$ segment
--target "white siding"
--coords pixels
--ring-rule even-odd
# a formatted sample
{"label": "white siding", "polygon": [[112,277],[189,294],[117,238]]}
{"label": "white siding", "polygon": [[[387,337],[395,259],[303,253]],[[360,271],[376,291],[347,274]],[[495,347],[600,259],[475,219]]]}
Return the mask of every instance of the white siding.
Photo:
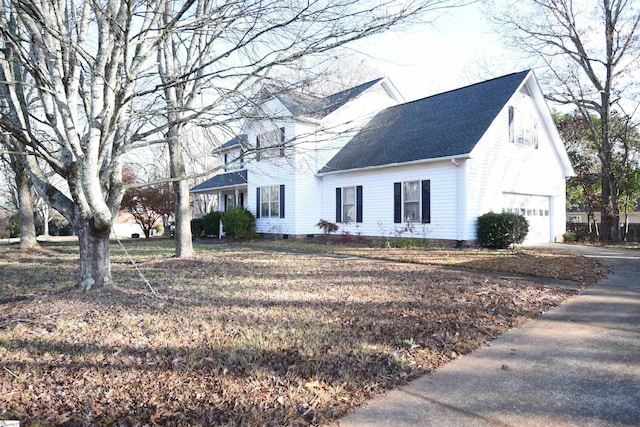
{"label": "white siding", "polygon": [[[316,176],[316,172],[322,168],[375,113],[399,101],[380,84],[320,121],[307,118],[285,119],[248,123],[243,132],[247,134],[249,144],[255,144],[255,136],[269,129],[284,127],[287,140],[295,139],[293,147],[287,148],[286,157],[265,158],[247,163],[248,176],[247,207],[256,213],[256,186],[285,185],[285,218],[260,218],[257,222],[258,232],[299,235],[322,233],[316,225],[321,218],[335,223],[335,187],[363,186],[363,223],[340,224],[339,233],[392,237],[397,235],[396,228],[404,228],[405,224],[394,224],[393,182],[431,180],[431,224],[413,223],[413,237],[454,240],[473,240],[477,238],[477,217],[489,211],[499,212],[507,206],[509,194],[548,204],[550,217],[547,226],[538,220],[536,233],[544,235],[544,227],[548,227],[549,241],[565,231],[565,170],[568,163],[563,153],[558,155],[557,132],[543,128],[549,122],[549,113],[537,88],[532,92],[542,109],[538,109],[529,92],[515,94],[508,104],[534,111],[538,118],[538,148],[509,142],[508,105],[498,116],[467,159],[463,158]],[[275,100],[264,106],[276,117],[283,117],[283,107]]]}
{"label": "white siding", "polygon": [[[256,187],[285,185],[285,218],[256,218],[256,228],[258,232],[267,233],[290,234],[295,232],[295,211],[291,209],[295,187],[294,161],[293,148],[287,147],[285,151],[286,157],[270,156],[260,153],[260,160],[256,160],[256,155],[248,156],[246,164],[248,182],[246,206],[256,217],[259,208],[256,204]],[[262,106],[263,114],[278,118],[279,119],[247,122],[243,129],[243,133],[247,134],[248,143],[249,147],[255,147],[257,136],[274,129],[285,128],[285,137],[287,141],[293,138],[295,130],[294,123],[290,118],[286,118],[287,112],[278,100],[271,100]]]}
{"label": "white siding", "polygon": [[[522,93],[516,93],[494,122],[471,154],[471,158],[467,162],[468,201],[467,218],[468,222],[467,239],[475,239],[477,235],[477,217],[490,211],[499,212],[509,204],[508,197],[514,194],[525,196],[544,196],[549,198],[550,220],[547,242],[564,234],[565,224],[564,202],[565,198],[565,180],[563,167],[548,131],[545,129],[541,114],[548,114],[548,111],[540,111],[530,96]],[[538,148],[509,142],[508,105],[530,108],[536,113],[539,125],[538,134]]]}
{"label": "white siding", "polygon": [[[418,165],[409,165],[327,175],[323,176],[322,210],[320,215],[315,219],[316,224],[320,218],[335,222],[335,188],[362,185],[363,189],[363,223],[340,224],[339,233],[348,232],[353,235],[395,237],[399,234],[394,230],[404,228],[406,223],[394,224],[394,182],[430,180],[431,192],[431,224],[413,223],[413,234],[404,231],[402,237],[419,237],[423,238],[456,240],[456,193],[451,187],[456,178],[457,168],[449,160],[433,163],[425,163]],[[315,233],[320,233],[317,227]]]}
{"label": "white siding", "polygon": [[[271,128],[284,127],[286,140],[294,139],[292,147],[286,149],[286,158],[263,158],[259,161],[252,161],[247,165],[248,175],[248,209],[255,214],[258,208],[256,204],[256,187],[285,184],[285,218],[258,218],[256,224],[257,232],[298,235],[315,234],[320,230],[315,226],[320,218],[323,194],[326,190],[316,172],[324,166],[375,113],[398,102],[384,87],[375,86],[319,122],[310,119],[261,121],[247,124],[243,130],[248,136],[249,144],[255,144],[256,136]],[[274,117],[282,117],[283,111],[281,104],[276,101],[270,101],[263,108],[267,111],[272,111]]]}

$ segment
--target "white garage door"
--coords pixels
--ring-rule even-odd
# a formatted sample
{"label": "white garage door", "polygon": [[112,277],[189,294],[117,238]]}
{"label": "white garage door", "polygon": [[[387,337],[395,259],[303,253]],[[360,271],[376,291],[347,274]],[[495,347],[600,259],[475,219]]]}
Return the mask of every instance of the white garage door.
{"label": "white garage door", "polygon": [[503,210],[507,212],[517,212],[526,217],[529,224],[529,232],[525,240],[525,244],[542,243],[551,242],[551,229],[549,205],[549,197],[543,196],[526,195],[505,193],[503,201]]}

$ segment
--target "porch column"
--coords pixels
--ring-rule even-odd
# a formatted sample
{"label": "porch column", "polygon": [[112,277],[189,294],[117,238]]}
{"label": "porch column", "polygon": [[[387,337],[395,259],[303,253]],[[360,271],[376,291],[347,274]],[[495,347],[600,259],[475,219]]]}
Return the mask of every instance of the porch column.
{"label": "porch column", "polygon": [[224,212],[224,203],[221,190],[217,193],[218,195],[218,211],[222,212],[223,210]]}
{"label": "porch column", "polygon": [[239,206],[239,192],[237,188],[234,191],[234,197],[235,199],[234,206],[237,207]]}

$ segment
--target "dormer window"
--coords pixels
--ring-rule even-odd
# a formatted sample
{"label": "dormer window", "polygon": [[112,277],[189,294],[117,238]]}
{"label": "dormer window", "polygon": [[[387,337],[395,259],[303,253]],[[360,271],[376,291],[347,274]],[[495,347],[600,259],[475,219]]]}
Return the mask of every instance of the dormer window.
{"label": "dormer window", "polygon": [[224,168],[226,170],[241,168],[243,164],[243,159],[241,155],[241,150],[235,150],[229,151],[224,153],[222,157]]}

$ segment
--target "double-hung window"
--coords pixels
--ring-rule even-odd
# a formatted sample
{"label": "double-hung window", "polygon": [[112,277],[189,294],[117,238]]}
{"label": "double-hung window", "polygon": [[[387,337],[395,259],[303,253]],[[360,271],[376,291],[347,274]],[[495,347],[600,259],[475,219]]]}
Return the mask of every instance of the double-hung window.
{"label": "double-hung window", "polygon": [[272,186],[268,186],[258,187],[256,190],[257,213],[256,218],[285,218],[285,185],[274,185]]}
{"label": "double-hung window", "polygon": [[420,181],[408,181],[403,183],[403,216],[404,222],[416,222],[420,221]]}
{"label": "double-hung window", "polygon": [[414,180],[394,183],[394,223],[411,222],[431,223],[430,193],[430,180]]}
{"label": "double-hung window", "polygon": [[363,193],[362,186],[351,186],[347,187],[340,187],[336,188],[336,223],[345,222],[343,223],[352,222],[361,223],[363,220],[362,206],[363,208],[362,195]]}

